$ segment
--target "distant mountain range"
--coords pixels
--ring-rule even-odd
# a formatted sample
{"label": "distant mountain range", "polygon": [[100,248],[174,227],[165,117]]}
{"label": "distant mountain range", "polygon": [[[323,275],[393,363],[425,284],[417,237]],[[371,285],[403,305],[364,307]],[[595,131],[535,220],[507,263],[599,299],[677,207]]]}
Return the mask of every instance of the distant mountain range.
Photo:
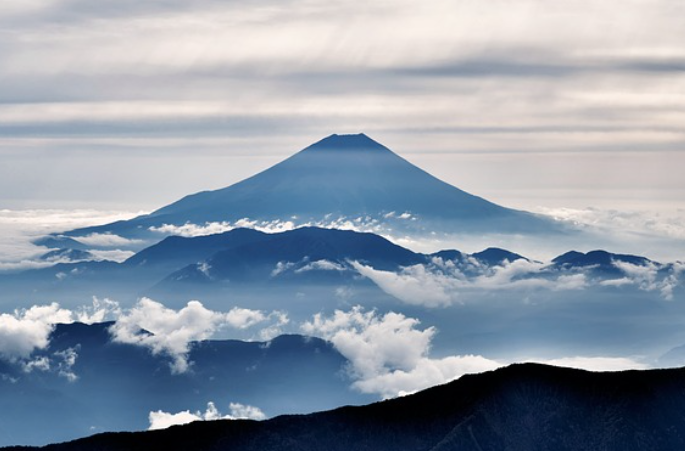
{"label": "distant mountain range", "polygon": [[[40,448],[46,451],[74,451],[91,450],[112,451],[227,450],[240,451],[331,450],[416,451],[423,450],[446,451],[528,451],[532,450],[571,451],[672,451],[685,449],[685,391],[682,387],[685,380],[685,369],[597,373],[532,364],[518,364],[491,372],[465,376],[446,385],[435,387],[413,395],[361,407],[343,407],[331,411],[302,416],[283,416],[260,422],[245,420],[228,420],[194,423],[158,431],[135,433],[106,433],[67,443]],[[34,448],[7,448],[27,451]]]}
{"label": "distant mountain range", "polygon": [[[414,265],[422,265],[442,271],[436,261],[448,263],[454,272],[468,278],[474,278],[490,274],[494,269],[519,260],[535,263],[521,255],[504,249],[490,248],[470,255],[454,249],[428,254],[417,253],[397,245],[378,235],[345,230],[303,227],[279,233],[266,233],[251,229],[238,228],[219,234],[195,237],[172,236],[140,251],[122,263],[107,261],[81,261],[91,255],[82,250],[66,248],[43,255],[44,260],[61,262],[50,267],[0,276],[0,287],[4,287],[6,293],[16,293],[34,297],[44,293],[51,295],[57,292],[67,294],[80,290],[89,295],[118,295],[137,296],[158,293],[182,293],[191,297],[239,287],[273,287],[285,284],[303,287],[342,285],[371,287],[373,283],[360,275],[353,262],[381,271],[397,272]],[[555,258],[547,264],[538,263],[533,272],[521,272],[516,277],[554,277],[565,274],[583,273],[604,280],[620,280],[632,266],[653,269],[666,278],[673,272],[671,265],[658,263],[643,257],[596,251],[585,253],[572,251]],[[62,263],[70,258],[75,260],[71,263]]]}
{"label": "distant mountain range", "polygon": [[295,221],[301,224],[337,217],[357,218],[366,216],[381,219],[396,215],[407,214],[416,219],[429,231],[444,230],[481,233],[486,232],[536,234],[560,232],[563,227],[549,218],[503,207],[463,191],[436,178],[405,160],[387,148],[363,134],[353,135],[332,135],[306,148],[293,156],[258,174],[226,188],[192,194],[149,214],[101,226],[84,228],[64,233],[68,236],[75,237],[96,233],[110,233],[131,238],[155,239],[161,235],[150,230],[165,225],[183,226],[188,223],[200,225],[213,222],[234,222],[241,219]]}
{"label": "distant mountain range", "polygon": [[[370,282],[361,277],[351,263],[357,262],[377,270],[397,272],[413,265],[435,266],[436,259],[449,263],[451,268],[468,277],[482,276],[507,263],[519,260],[530,262],[526,257],[504,249],[494,248],[471,254],[452,249],[429,254],[416,253],[375,234],[313,227],[303,227],[279,233],[266,233],[251,229],[238,228],[219,234],[195,237],[172,236],[140,251],[122,263],[107,261],[80,261],[89,255],[86,251],[66,248],[46,254],[43,258],[48,261],[62,261],[74,257],[74,263],[58,263],[50,267],[0,277],[0,283],[9,293],[14,287],[36,293],[65,292],[81,287],[92,295],[106,288],[137,296],[152,292],[190,290],[189,295],[201,285],[208,289],[227,287],[293,284],[303,286],[346,284],[368,286]],[[617,279],[625,275],[624,264],[655,268],[667,275],[670,267],[642,257],[595,251],[584,253],[573,251],[556,258],[531,274],[521,273],[520,278],[546,276],[583,272],[600,278]]]}
{"label": "distant mountain range", "polygon": [[[360,334],[388,319],[403,322],[397,333],[416,333],[428,340],[419,352],[421,364],[447,377],[440,367],[466,355],[502,362],[526,360],[532,355],[577,359],[633,355],[679,363],[685,358],[680,320],[684,303],[669,302],[683,293],[683,263],[662,264],[643,257],[596,250],[585,253],[573,250],[544,263],[496,246],[472,254],[453,249],[421,254],[393,243],[380,235],[404,236],[404,232],[529,236],[554,240],[569,231],[552,219],[500,206],[447,185],[363,134],[330,136],[265,171],[227,188],[195,194],[135,219],[43,237],[34,243],[50,249],[29,264],[40,268],[0,276],[0,305],[16,308],[17,304],[56,302],[77,312],[94,297],[118,300],[117,318],[145,295],[161,301],[160,308],[181,309],[193,298],[216,314],[237,307],[284,320],[262,336],[236,327],[231,336],[247,338],[305,331],[309,320],[356,313]],[[270,451],[284,449],[452,450],[685,449],[683,370],[597,374],[533,365],[517,365],[491,373],[473,376],[416,395],[359,408],[349,407],[307,416],[284,416],[261,422],[240,421],[203,423],[151,433],[107,434],[47,448],[56,450],[225,449]],[[369,401],[371,397],[350,389],[355,354],[320,339],[286,334],[263,343],[223,340],[193,342],[189,348],[190,371],[172,375],[168,366],[173,356],[111,340],[112,323],[88,324],[56,325],[48,345],[21,358],[0,356],[0,444],[49,443],[102,431],[139,430],[146,427],[148,413],[159,408],[167,412],[200,411],[209,401],[246,403],[260,407],[268,415],[307,412]],[[398,366],[374,377],[400,378],[425,368]],[[364,223],[375,225],[373,234],[343,229]],[[122,262],[101,260],[110,252],[120,255],[134,255]],[[3,318],[10,325],[29,312],[17,310]],[[267,233],[243,225],[284,232]],[[215,229],[227,232],[195,237]],[[628,343],[622,335],[627,328],[632,332]]]}
{"label": "distant mountain range", "polygon": [[48,252],[40,256],[40,260],[47,262],[65,262],[70,263],[84,261],[90,261],[96,259],[95,255],[88,251],[70,248],[64,248],[60,249],[56,249]]}
{"label": "distant mountain range", "polygon": [[170,358],[164,354],[153,355],[148,348],[113,341],[108,330],[112,323],[89,324],[57,324],[50,337],[50,347],[35,351],[30,358],[34,365],[12,363],[0,359],[0,445],[21,444],[40,444],[76,438],[97,431],[142,430],[148,428],[148,412],[159,410],[173,412],[204,410],[208,402],[212,401],[225,411],[229,402],[257,406],[270,416],[285,413],[304,413],[349,404],[369,403],[374,397],[349,390],[350,381],[342,373],[347,360],[327,342],[316,338],[293,335],[280,336],[268,342],[249,342],[234,340],[215,340],[192,343],[188,358],[193,367],[184,374],[172,374],[169,367]]}

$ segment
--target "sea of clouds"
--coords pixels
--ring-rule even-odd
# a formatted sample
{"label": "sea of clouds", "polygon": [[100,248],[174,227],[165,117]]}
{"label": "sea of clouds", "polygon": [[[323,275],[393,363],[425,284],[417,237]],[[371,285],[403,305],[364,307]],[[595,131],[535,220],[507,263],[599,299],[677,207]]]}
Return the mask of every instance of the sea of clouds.
{"label": "sea of clouds", "polygon": [[[147,348],[150,353],[168,358],[170,372],[175,375],[187,372],[192,365],[189,355],[193,343],[213,338],[219,330],[252,330],[254,340],[268,341],[278,335],[290,321],[285,311],[267,312],[236,307],[224,312],[211,310],[198,301],[191,301],[184,307],[175,311],[154,300],[142,297],[132,308],[124,309],[115,301],[95,299],[91,305],[73,310],[62,308],[59,304],[39,305],[0,314],[0,360],[21,366],[26,371],[55,371],[74,383],[78,383],[78,375],[70,371],[78,356],[77,350],[71,349],[68,355],[54,353],[34,359],[34,351],[49,350],[51,334],[56,324],[78,322],[89,324],[110,320],[115,321],[109,330],[111,341]],[[432,341],[438,330],[434,327],[424,327],[419,320],[394,311],[381,314],[375,310],[354,306],[347,310],[337,310],[330,315],[315,314],[308,320],[293,325],[293,329],[305,335],[327,339],[349,361],[348,372],[352,379],[354,389],[386,398],[403,395],[455,379],[464,374],[490,370],[513,362],[492,359],[479,355],[453,355],[437,358],[431,356]],[[554,359],[537,360],[567,366],[597,370],[611,370],[648,367],[645,363],[623,357],[560,356]]]}
{"label": "sea of clouds", "polygon": [[[76,228],[108,223],[114,221],[132,218],[140,213],[121,211],[107,211],[92,209],[77,209],[73,210],[57,209],[42,209],[20,210],[0,209],[0,271],[14,271],[44,267],[56,263],[41,261],[37,257],[47,252],[48,248],[33,245],[32,241],[49,234],[62,232]],[[98,246],[102,248],[92,251],[98,258],[121,261],[133,253],[118,248],[127,243],[125,238],[113,236],[92,236],[81,238],[82,243],[92,246]]]}
{"label": "sea of clouds", "polygon": [[[281,232],[304,226],[324,227],[375,233],[385,237],[395,243],[415,251],[427,253],[445,249],[456,249],[466,252],[476,252],[489,247],[502,247],[535,260],[547,260],[569,250],[587,251],[595,249],[603,249],[616,253],[632,253],[663,262],[685,260],[681,250],[685,244],[685,210],[675,210],[669,214],[646,211],[622,211],[592,208],[537,208],[537,213],[544,214],[585,231],[581,241],[556,237],[552,240],[515,235],[414,234],[401,226],[420,220],[408,212],[391,212],[379,217],[326,217],[316,221],[299,221],[295,218],[265,221],[246,218],[233,222],[228,221],[199,224],[188,223],[180,226],[167,224],[150,229],[159,233],[160,239],[169,234],[191,237],[220,233],[241,227],[251,228],[269,233]],[[0,209],[0,272],[14,271],[44,267],[56,263],[42,261],[37,258],[49,250],[44,247],[35,246],[32,241],[42,236],[59,233],[81,227],[103,224],[134,217],[144,212],[106,211],[91,209],[66,210],[52,209],[14,210]],[[132,255],[131,247],[141,247],[143,243],[112,234],[90,234],[77,239],[84,244],[93,247],[91,251],[97,259],[122,261]]]}
{"label": "sea of clouds", "polygon": [[[267,342],[285,331],[327,339],[350,362],[346,370],[351,379],[353,389],[387,398],[403,395],[455,379],[464,374],[490,370],[513,362],[476,354],[432,355],[432,346],[438,329],[398,310],[381,312],[367,307],[355,306],[326,313],[317,313],[305,320],[292,321],[286,310],[263,311],[234,306],[224,311],[209,310],[199,300],[190,300],[183,308],[173,309],[156,300],[144,298],[126,309],[113,300],[94,299],[93,304],[74,309],[63,308],[58,304],[19,306],[13,311],[0,312],[0,360],[22,367],[24,372],[51,371],[74,383],[79,383],[73,367],[78,358],[78,349],[72,349],[36,356],[37,351],[49,351],[50,335],[57,323],[116,321],[109,331],[112,341],[143,347],[153,354],[167,357],[171,374],[182,374],[192,366],[189,356],[194,342],[221,336],[225,338],[235,332],[254,340]],[[492,290],[509,289],[581,290],[593,283],[584,273],[547,277],[535,277],[545,268],[544,263],[522,260],[504,263],[475,278],[466,278],[460,269],[438,259],[428,264],[408,267],[398,272],[381,271],[357,262],[349,262],[349,268],[335,266],[335,270],[355,270],[407,305],[438,309],[460,304],[459,293],[466,289]],[[40,267],[36,257],[47,250],[31,244],[32,240],[45,234],[132,217],[136,213],[88,210],[0,210],[0,269],[7,271]],[[581,210],[559,209],[548,213],[562,220],[612,233],[616,243],[635,244],[635,238],[644,237],[643,243],[670,242],[672,255],[677,256],[685,235],[685,221],[635,212],[623,213],[593,209]],[[657,268],[622,264],[625,277],[617,279],[613,284],[632,285],[642,290],[659,292],[665,301],[672,300],[673,286],[679,284],[685,265],[677,262],[672,268],[672,278],[657,278]],[[227,414],[222,413],[210,401],[205,412],[150,412],[150,427],[154,429],[191,421],[224,418],[265,418],[258,407],[230,404]],[[561,355],[532,360],[558,365],[602,371],[649,367],[651,363],[639,357],[620,355]],[[437,238],[394,237],[378,220],[367,218],[329,218],[326,223],[307,224],[379,233],[415,250],[449,248],[449,242],[436,247]],[[246,219],[238,222],[161,227],[160,237],[170,232],[190,237],[223,232],[238,227],[249,227],[268,232],[291,230],[299,225],[292,221],[259,222]],[[118,248],[131,244],[121,237],[92,235],[81,240],[85,243],[108,249],[111,257],[118,253],[120,260],[131,253]],[[411,220],[411,215],[400,214],[401,220]]]}

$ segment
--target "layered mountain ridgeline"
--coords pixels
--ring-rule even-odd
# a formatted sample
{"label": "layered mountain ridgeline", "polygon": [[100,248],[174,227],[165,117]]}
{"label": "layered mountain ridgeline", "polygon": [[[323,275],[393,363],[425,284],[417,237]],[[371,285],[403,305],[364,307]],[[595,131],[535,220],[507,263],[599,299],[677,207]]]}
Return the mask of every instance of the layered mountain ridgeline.
{"label": "layered mountain ridgeline", "polygon": [[89,298],[94,295],[129,299],[166,290],[171,285],[228,281],[232,284],[273,286],[285,283],[327,285],[345,282],[370,286],[369,282],[358,277],[353,281],[350,272],[338,271],[343,265],[349,269],[348,260],[360,261],[386,269],[398,270],[401,266],[424,262],[427,257],[394,244],[378,235],[331,229],[301,228],[281,233],[270,234],[250,229],[235,229],[221,234],[188,238],[173,236],[142,250],[124,262],[98,261],[56,264],[51,267],[0,276],[0,284],[5,290],[0,296],[36,300],[56,294]]}
{"label": "layered mountain ridgeline", "polygon": [[151,411],[162,410],[166,412],[203,411],[212,400],[224,413],[231,402],[259,407],[268,416],[286,413],[302,413],[331,408],[345,404],[363,404],[377,398],[350,390],[350,380],[345,377],[344,368],[348,361],[328,342],[315,338],[292,335],[284,335],[267,342],[249,342],[234,340],[214,340],[191,343],[187,359],[190,367],[184,373],[173,373],[171,366],[173,358],[164,351],[154,355],[149,347],[116,341],[109,330],[113,323],[91,324],[58,324],[49,338],[49,348],[33,351],[30,360],[13,361],[0,360],[0,445],[27,444],[41,444],[72,439],[99,431],[144,430],[149,426],[148,416]]}
{"label": "layered mountain ridgeline", "polygon": [[405,397],[360,407],[344,407],[331,411],[302,416],[283,416],[261,422],[241,420],[198,422],[165,430],[140,433],[106,433],[75,441],[41,448],[46,451],[100,450],[105,451],[168,450],[219,451],[337,450],[412,451],[416,450],[455,451],[543,450],[670,451],[685,449],[685,369],[680,369],[597,373],[533,364],[519,364],[487,373],[464,376],[454,382]]}
{"label": "layered mountain ridgeline", "polygon": [[[108,277],[117,272],[138,278],[145,278],[148,283],[154,283],[156,279],[183,280],[233,279],[239,281],[255,278],[265,279],[286,272],[284,267],[279,272],[278,263],[290,264],[287,269],[300,269],[299,273],[317,270],[325,271],[337,268],[314,262],[327,262],[342,266],[351,261],[357,261],[382,270],[396,270],[402,267],[431,262],[435,258],[463,265],[470,263],[482,268],[499,266],[519,260],[532,261],[521,255],[504,249],[492,248],[471,254],[455,250],[445,250],[429,254],[417,253],[397,245],[378,235],[345,230],[304,227],[279,233],[265,233],[253,229],[239,228],[218,234],[194,237],[172,236],[140,251],[120,264],[109,261],[68,264],[62,263],[49,268],[23,272],[25,276],[48,274],[51,278],[60,273],[66,277],[106,272]],[[666,266],[643,257],[618,254],[598,250],[585,253],[571,251],[553,259],[546,268],[551,271],[572,271],[581,268],[595,268],[606,273],[616,273],[622,263],[638,266]],[[60,255],[70,255],[64,250]],[[20,274],[12,278],[22,278]]]}
{"label": "layered mountain ridgeline", "polygon": [[391,214],[411,213],[428,231],[443,230],[447,231],[539,234],[563,231],[562,227],[552,219],[525,212],[502,207],[443,182],[405,160],[387,148],[363,134],[353,135],[332,135],[308,147],[280,163],[254,176],[223,189],[192,194],[151,213],[129,220],[66,232],[67,236],[75,237],[98,233],[109,233],[131,238],[156,239],[159,235],[150,230],[165,225],[183,226],[188,223],[199,225],[216,222],[235,222],[242,219],[292,221],[302,224],[332,217],[387,219]]}
{"label": "layered mountain ridgeline", "polygon": [[[23,297],[28,300],[40,300],[42,295],[107,296],[126,299],[144,295],[163,295],[170,291],[192,297],[214,293],[217,289],[246,287],[258,285],[264,289],[285,284],[299,287],[328,286],[348,286],[374,290],[375,284],[361,275],[355,262],[378,271],[400,272],[404,268],[422,264],[433,270],[447,272],[446,276],[471,278],[491,274],[495,269],[518,261],[530,263],[530,268],[515,275],[519,279],[534,277],[554,277],[582,273],[602,280],[617,281],[614,285],[620,285],[623,277],[635,268],[644,268],[655,272],[657,278],[667,278],[674,272],[672,265],[657,263],[643,257],[615,254],[604,251],[580,252],[573,251],[560,256],[546,264],[532,261],[523,256],[507,250],[494,248],[471,254],[451,249],[430,254],[417,253],[397,245],[378,235],[345,230],[303,227],[279,233],[265,233],[252,229],[238,228],[219,234],[195,237],[173,236],[140,251],[122,263],[107,261],[82,261],[55,264],[47,268],[0,276],[0,284],[4,289],[3,297]],[[86,252],[75,250],[55,253],[56,258],[85,258]]]}

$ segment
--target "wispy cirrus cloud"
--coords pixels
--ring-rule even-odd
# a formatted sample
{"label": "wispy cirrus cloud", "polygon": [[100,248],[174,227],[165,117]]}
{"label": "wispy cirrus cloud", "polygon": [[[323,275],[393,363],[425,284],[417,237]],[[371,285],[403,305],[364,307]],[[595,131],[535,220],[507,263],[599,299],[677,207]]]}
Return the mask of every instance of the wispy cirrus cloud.
{"label": "wispy cirrus cloud", "polygon": [[[0,50],[5,63],[0,71],[5,89],[0,95],[1,151],[7,164],[0,168],[0,202],[24,202],[28,199],[137,202],[150,209],[188,193],[229,184],[271,164],[327,133],[364,130],[448,181],[498,201],[515,192],[514,205],[522,206],[542,191],[559,189],[566,199],[580,198],[609,202],[623,198],[620,194],[609,196],[608,182],[620,192],[654,190],[651,201],[661,201],[666,193],[677,202],[683,187],[675,167],[682,166],[683,60],[682,5],[673,0],[629,1],[621,5],[575,0],[553,5],[531,0],[481,2],[440,0],[421,7],[410,1],[371,1],[362,6],[317,0],[226,2],[211,0],[146,2],[78,1],[23,2],[12,0],[3,3],[0,24],[4,32]],[[639,178],[618,177],[617,162],[629,173],[641,172]],[[186,173],[182,179],[168,180],[170,170]],[[221,42],[242,42],[241,46],[224,46]]]}

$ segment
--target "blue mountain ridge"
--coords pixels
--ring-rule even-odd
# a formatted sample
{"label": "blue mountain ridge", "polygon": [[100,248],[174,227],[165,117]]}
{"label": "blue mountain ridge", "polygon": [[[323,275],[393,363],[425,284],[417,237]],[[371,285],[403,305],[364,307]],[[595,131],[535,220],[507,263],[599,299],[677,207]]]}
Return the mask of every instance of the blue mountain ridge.
{"label": "blue mountain ridge", "polygon": [[94,260],[95,256],[89,251],[69,248],[62,248],[50,251],[40,256],[40,260],[49,262],[54,261],[58,261],[73,262]]}
{"label": "blue mountain ridge", "polygon": [[[91,425],[96,430],[141,430],[148,427],[148,412],[159,410],[170,412],[204,410],[209,401],[213,401],[225,412],[230,401],[257,406],[270,416],[285,413],[304,413],[345,404],[357,404],[371,401],[375,397],[351,391],[343,370],[347,360],[328,343],[320,339],[295,335],[282,335],[268,342],[251,342],[235,340],[211,340],[192,343],[189,359],[192,363],[188,373],[172,374],[169,367],[170,358],[163,354],[154,355],[145,347],[113,342],[108,330],[112,322],[88,325],[80,323],[58,324],[51,335],[49,349],[35,351],[33,359],[44,357],[52,360],[51,370],[25,372],[19,364],[11,364],[0,359],[0,398],[3,407],[0,411],[0,446],[14,444],[39,444],[70,439],[92,433]],[[70,370],[78,377],[72,382],[59,374],[60,353],[72,349],[77,356]]]}
{"label": "blue mountain ridge", "polygon": [[[468,262],[473,259],[484,269],[519,260],[531,261],[525,257],[505,249],[491,248],[470,255],[456,250],[445,250],[430,254],[417,253],[397,245],[378,235],[347,230],[325,229],[314,227],[303,227],[279,233],[266,233],[251,229],[240,228],[219,234],[188,238],[172,236],[142,250],[122,263],[106,261],[98,262],[60,263],[50,267],[0,277],[0,285],[5,286],[8,292],[13,283],[25,288],[30,283],[32,292],[66,290],[86,284],[92,295],[95,289],[109,286],[133,293],[142,294],[152,286],[170,288],[174,284],[207,283],[225,280],[245,284],[333,284],[343,282],[360,283],[355,271],[341,271],[350,269],[349,261],[357,261],[379,270],[397,271],[404,267],[419,264],[428,264],[436,257],[462,265],[465,274],[475,276],[483,269],[474,268]],[[643,257],[614,254],[604,251],[591,251],[586,254],[572,251],[554,259],[546,269],[547,273],[574,272],[587,269],[597,276],[608,277],[619,277],[624,273],[614,262],[625,262],[642,266],[652,264],[659,268],[668,267]],[[278,265],[283,265],[283,271],[278,271]]]}

